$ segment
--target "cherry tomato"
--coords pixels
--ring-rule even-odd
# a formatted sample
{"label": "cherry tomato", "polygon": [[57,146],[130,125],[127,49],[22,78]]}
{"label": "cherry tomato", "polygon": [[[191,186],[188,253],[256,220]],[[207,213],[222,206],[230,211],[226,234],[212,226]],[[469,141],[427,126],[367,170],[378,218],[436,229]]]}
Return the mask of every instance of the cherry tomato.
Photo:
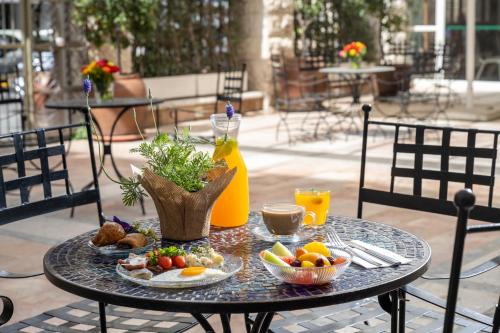
{"label": "cherry tomato", "polygon": [[166,256],[162,256],[158,258],[158,265],[162,267],[164,269],[170,269],[172,266],[172,259],[169,257]]}
{"label": "cherry tomato", "polygon": [[173,258],[172,256],[172,261],[175,266],[179,268],[184,268],[186,265],[185,257],[183,256],[174,256]]}

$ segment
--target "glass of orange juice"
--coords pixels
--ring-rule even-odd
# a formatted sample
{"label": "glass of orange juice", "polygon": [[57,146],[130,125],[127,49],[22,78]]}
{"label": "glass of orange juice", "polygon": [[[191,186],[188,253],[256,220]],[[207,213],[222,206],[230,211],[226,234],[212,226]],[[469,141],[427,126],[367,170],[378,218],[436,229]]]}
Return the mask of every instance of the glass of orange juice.
{"label": "glass of orange juice", "polygon": [[[330,191],[328,190],[307,188],[299,188],[295,190],[295,199],[297,205],[305,207],[306,211],[313,211],[317,218],[314,224],[317,225],[322,225],[326,222],[329,210],[330,202]],[[311,224],[314,222],[312,220],[308,215],[304,220],[304,224]]]}

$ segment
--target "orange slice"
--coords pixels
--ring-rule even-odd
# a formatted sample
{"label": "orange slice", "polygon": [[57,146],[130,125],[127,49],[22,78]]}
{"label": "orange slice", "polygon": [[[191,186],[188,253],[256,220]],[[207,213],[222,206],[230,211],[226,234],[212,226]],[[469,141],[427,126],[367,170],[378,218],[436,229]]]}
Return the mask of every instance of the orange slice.
{"label": "orange slice", "polygon": [[314,241],[305,245],[303,248],[309,252],[312,252],[321,254],[327,257],[330,256],[331,256],[331,254],[327,247],[326,247],[324,243],[316,241]]}

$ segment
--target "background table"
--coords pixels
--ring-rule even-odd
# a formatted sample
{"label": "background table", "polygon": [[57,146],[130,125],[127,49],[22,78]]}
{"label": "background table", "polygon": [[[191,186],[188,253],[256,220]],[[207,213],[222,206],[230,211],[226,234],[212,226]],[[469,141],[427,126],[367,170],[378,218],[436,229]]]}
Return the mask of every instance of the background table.
{"label": "background table", "polygon": [[[100,108],[115,108],[122,109],[116,116],[112,123],[109,137],[105,138],[102,132],[101,127],[95,117],[92,118],[96,127],[103,145],[102,154],[102,164],[100,163],[98,171],[98,178],[103,171],[103,170],[107,155],[109,155],[112,165],[114,171],[119,178],[123,178],[122,174],[119,170],[113,156],[112,149],[113,137],[116,126],[118,122],[125,113],[136,107],[145,106],[152,104],[155,106],[163,102],[163,99],[152,99],[152,101],[146,98],[116,98],[111,100],[99,101],[92,99],[89,100],[89,105],[93,110],[94,114]],[[86,101],[85,99],[70,99],[66,100],[51,100],[46,103],[44,107],[53,109],[66,110],[70,112],[77,112],[85,113],[88,111]],[[141,197],[140,203],[143,214],[145,213],[144,204]],[[83,188],[85,189],[93,185],[93,181]],[[156,112],[156,118],[158,118],[158,112]]]}
{"label": "background table", "polygon": [[[335,216],[330,216],[324,228],[319,228],[314,239],[324,240],[325,229],[334,229],[343,240],[358,239],[385,248],[412,259],[410,264],[397,267],[381,268],[368,270],[352,264],[343,275],[330,284],[319,286],[302,286],[285,284],[274,278],[264,267],[257,254],[263,249],[270,248],[273,244],[257,240],[248,228],[258,223],[259,215],[251,213],[248,225],[237,228],[224,229],[212,228],[209,239],[210,245],[218,251],[241,256],[243,260],[243,268],[238,274],[223,282],[211,286],[188,289],[162,289],[143,287],[121,279],[115,271],[116,259],[108,258],[94,253],[86,244],[95,231],[83,234],[50,249],[44,257],[44,268],[47,278],[56,286],[71,293],[100,302],[145,309],[191,313],[207,329],[208,322],[199,314],[204,313],[220,313],[225,332],[230,332],[229,323],[229,315],[233,313],[258,313],[252,332],[266,332],[275,312],[337,304],[389,293],[395,291],[416,279],[426,271],[430,260],[430,248],[426,242],[409,233],[390,226],[354,218]],[[206,239],[189,243],[190,246],[197,246],[207,243]]]}
{"label": "background table", "polygon": [[327,74],[336,74],[341,76],[345,78],[348,82],[351,88],[352,96],[353,97],[352,104],[360,104],[360,94],[361,96],[360,88],[363,83],[362,77],[368,75],[387,72],[392,72],[397,69],[393,66],[371,66],[369,67],[362,67],[358,68],[346,67],[329,67],[321,68],[319,72]]}

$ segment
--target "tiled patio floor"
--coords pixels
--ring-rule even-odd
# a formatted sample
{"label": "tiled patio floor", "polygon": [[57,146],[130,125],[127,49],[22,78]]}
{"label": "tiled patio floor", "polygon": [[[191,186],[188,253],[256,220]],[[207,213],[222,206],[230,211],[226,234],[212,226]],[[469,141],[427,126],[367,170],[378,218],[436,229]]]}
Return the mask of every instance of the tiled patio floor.
{"label": "tiled patio floor", "polygon": [[[265,201],[293,201],[293,192],[296,187],[318,187],[330,189],[332,193],[330,213],[355,216],[356,209],[361,141],[360,135],[354,134],[347,136],[339,132],[332,141],[326,138],[304,138],[293,145],[289,145],[283,131],[279,140],[275,141],[275,127],[278,120],[277,115],[257,115],[244,118],[239,139],[249,172],[251,208],[257,211]],[[73,236],[96,227],[95,205],[77,208],[73,219],[69,219],[69,211],[64,211],[38,218],[18,222],[0,227],[0,261],[2,268],[18,271],[41,270],[41,257],[49,247]],[[433,249],[432,273],[447,273],[449,266],[455,222],[454,218],[371,205],[366,205],[364,217],[393,225],[416,234],[428,241]],[[32,316],[49,309],[56,308],[79,299],[54,287],[43,276],[24,280],[0,280],[0,293],[12,297],[16,307],[13,321]],[[483,311],[491,311],[500,293],[499,274],[498,269],[472,281],[463,281],[459,303]],[[391,140],[380,135],[369,140],[370,152],[367,173],[367,182],[372,186],[384,186],[389,171],[391,154]],[[464,262],[466,268],[481,261],[500,254],[500,239],[497,234],[485,235],[473,235],[467,239],[467,252]],[[121,203],[118,186],[101,176],[100,181],[104,210],[107,215],[115,214],[132,219],[141,217],[139,208],[124,208]],[[84,142],[75,142],[69,156],[70,175],[76,189],[91,180]],[[120,170],[127,171],[129,163],[141,163],[126,152],[136,143],[118,143],[113,147]],[[420,285],[441,296],[446,295],[446,282],[418,281]],[[500,122],[474,123],[474,127],[500,128]],[[193,123],[193,131],[207,130],[207,122]],[[147,216],[154,215],[154,208],[150,200],[146,200]],[[435,191],[435,184],[425,184],[424,193]],[[496,205],[500,205],[500,185],[495,192]],[[452,123],[456,125],[468,127],[473,125],[468,123]],[[462,160],[451,161],[457,167],[462,164]],[[407,189],[404,183],[399,183],[401,190]],[[235,316],[235,320],[242,322],[241,316]],[[412,162],[409,156],[404,163]],[[430,166],[437,161],[429,160]],[[486,170],[487,165],[478,166]],[[197,328],[191,332],[202,332]]]}

